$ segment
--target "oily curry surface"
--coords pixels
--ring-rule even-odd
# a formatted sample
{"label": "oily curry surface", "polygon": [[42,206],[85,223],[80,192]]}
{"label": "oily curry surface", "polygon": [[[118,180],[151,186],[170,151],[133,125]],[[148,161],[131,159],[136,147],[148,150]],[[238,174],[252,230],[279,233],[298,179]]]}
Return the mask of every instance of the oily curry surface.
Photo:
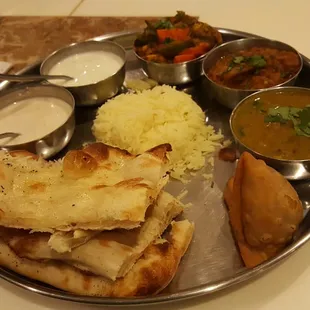
{"label": "oily curry surface", "polygon": [[262,93],[247,99],[238,107],[232,120],[232,129],[239,140],[247,147],[265,156],[286,160],[293,160],[310,159],[310,92],[302,90],[294,91],[277,91]]}
{"label": "oily curry surface", "polygon": [[249,49],[229,54],[218,60],[208,73],[208,77],[215,82],[226,87],[237,89],[262,89],[271,87],[285,82],[293,77],[297,73],[300,68],[301,63],[298,54],[292,51],[279,50],[279,49],[263,47],[254,47]]}

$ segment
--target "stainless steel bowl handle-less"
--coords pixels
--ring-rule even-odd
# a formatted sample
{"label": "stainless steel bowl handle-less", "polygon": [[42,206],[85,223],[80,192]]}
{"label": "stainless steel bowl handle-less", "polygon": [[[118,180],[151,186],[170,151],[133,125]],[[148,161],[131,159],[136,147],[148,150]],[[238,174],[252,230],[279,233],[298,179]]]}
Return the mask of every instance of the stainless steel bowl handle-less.
{"label": "stainless steel bowl handle-less", "polygon": [[202,67],[203,57],[198,58],[194,60],[183,63],[177,64],[163,64],[147,61],[135,54],[143,69],[147,76],[152,79],[162,84],[173,85],[179,85],[186,84],[198,79],[203,74]]}
{"label": "stainless steel bowl handle-less", "polygon": [[300,62],[300,67],[297,73],[292,78],[281,84],[275,86],[273,87],[284,86],[293,86],[303,67],[303,58],[294,48],[284,43],[277,41],[261,38],[248,38],[244,39],[240,39],[225,43],[210,51],[205,58],[203,62],[203,71],[207,81],[208,87],[214,98],[221,104],[233,110],[240,101],[246,97],[262,89],[251,90],[235,89],[218,84],[209,78],[208,74],[209,70],[213,67],[220,58],[229,54],[254,47],[264,47],[273,48],[281,50],[292,51],[298,55]]}
{"label": "stainless steel bowl handle-less", "polygon": [[236,106],[231,114],[230,119],[230,128],[236,143],[237,148],[240,153],[247,151],[257,158],[264,160],[268,165],[272,167],[283,175],[287,179],[291,181],[310,179],[310,160],[282,160],[268,157],[261,154],[248,147],[241,142],[236,134],[234,130],[233,123],[236,113],[242,104],[246,101],[251,98],[256,98],[260,96],[260,94],[271,92],[278,92],[295,91],[301,90],[306,92],[310,94],[310,89],[299,87],[288,86],[284,87],[277,87],[270,89],[263,90],[255,93],[245,98]]}
{"label": "stainless steel bowl handle-less", "polygon": [[63,149],[69,142],[74,132],[75,126],[75,118],[74,114],[75,110],[75,102],[71,93],[64,88],[50,85],[30,84],[28,85],[22,84],[0,95],[0,100],[1,106],[9,105],[13,102],[34,97],[49,97],[61,99],[64,103],[69,105],[72,110],[65,123],[57,128],[49,134],[39,139],[16,145],[0,146],[0,148],[7,151],[20,150],[26,150],[36,154],[45,159],[47,159],[53,156]]}
{"label": "stainless steel bowl handle-less", "polygon": [[61,151],[69,142],[74,132],[75,124],[75,119],[74,114],[72,114],[65,123],[51,134],[35,142],[35,150],[36,154],[40,155],[42,158],[47,159],[53,156],[57,153]]}
{"label": "stainless steel bowl handle-less", "polygon": [[[126,50],[123,47],[116,43],[109,41],[87,41],[79,43],[75,43],[56,51],[47,57],[42,63],[40,69],[40,75],[48,75],[52,67],[60,61],[65,58],[75,54],[91,51],[104,51],[112,53],[119,56],[122,62],[118,71],[111,76],[95,83],[86,85],[74,86],[64,86],[73,94],[77,106],[95,106],[101,104],[106,100],[116,95],[120,90],[124,82],[125,78]],[[50,84],[54,83],[51,80]]]}

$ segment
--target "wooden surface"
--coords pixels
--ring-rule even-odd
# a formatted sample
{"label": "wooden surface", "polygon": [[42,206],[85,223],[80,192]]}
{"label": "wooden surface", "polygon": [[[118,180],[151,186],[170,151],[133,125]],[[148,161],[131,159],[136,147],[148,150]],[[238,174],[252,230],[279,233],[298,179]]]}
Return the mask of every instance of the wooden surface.
{"label": "wooden surface", "polygon": [[12,17],[0,17],[0,57],[1,61],[8,61],[14,65],[11,72],[15,72],[28,65],[44,58],[55,50],[74,42],[83,41],[103,34],[120,31],[134,29],[143,28],[145,18],[141,17],[21,17],[16,16]]}

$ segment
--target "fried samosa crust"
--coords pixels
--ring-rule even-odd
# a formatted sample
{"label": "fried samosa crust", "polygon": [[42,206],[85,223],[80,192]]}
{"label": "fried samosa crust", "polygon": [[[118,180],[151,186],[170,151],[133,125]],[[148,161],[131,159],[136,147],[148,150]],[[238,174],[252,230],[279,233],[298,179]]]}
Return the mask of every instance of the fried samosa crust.
{"label": "fried samosa crust", "polygon": [[251,154],[245,152],[241,156],[237,166],[235,176],[228,181],[224,194],[224,199],[229,209],[229,216],[234,235],[239,247],[241,255],[246,266],[251,267],[256,266],[280,252],[291,240],[303,217],[303,212],[302,205],[295,190],[287,180],[280,174],[272,168],[266,165],[264,161],[255,159]]}

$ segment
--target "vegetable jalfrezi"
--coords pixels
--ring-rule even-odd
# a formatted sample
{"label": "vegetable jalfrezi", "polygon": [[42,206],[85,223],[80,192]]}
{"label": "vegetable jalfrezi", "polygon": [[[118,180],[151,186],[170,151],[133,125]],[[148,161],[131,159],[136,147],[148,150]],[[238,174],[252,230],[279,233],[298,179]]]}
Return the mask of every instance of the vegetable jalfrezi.
{"label": "vegetable jalfrezi", "polygon": [[195,59],[205,54],[214,47],[222,43],[222,36],[218,31],[209,25],[198,20],[198,18],[190,16],[179,10],[174,17],[170,17],[154,22],[146,21],[147,26],[144,30],[144,32],[137,37],[134,44],[136,53],[145,60],[161,63],[180,63]]}

